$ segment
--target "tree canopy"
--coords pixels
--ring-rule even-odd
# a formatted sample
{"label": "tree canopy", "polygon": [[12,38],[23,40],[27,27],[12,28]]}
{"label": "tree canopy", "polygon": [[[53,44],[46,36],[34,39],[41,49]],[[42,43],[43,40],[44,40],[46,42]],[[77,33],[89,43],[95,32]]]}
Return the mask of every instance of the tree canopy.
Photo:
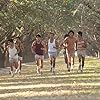
{"label": "tree canopy", "polygon": [[83,31],[84,35],[88,41],[90,50],[99,50],[100,46],[100,37],[99,39],[100,33],[99,35],[100,29],[100,0],[0,0],[0,44],[4,43],[7,38],[9,38],[19,36],[29,36],[34,37],[35,34],[39,33],[43,35],[43,36],[47,34],[47,32],[52,31],[59,35],[59,37],[66,33],[71,29],[78,33],[79,30]]}

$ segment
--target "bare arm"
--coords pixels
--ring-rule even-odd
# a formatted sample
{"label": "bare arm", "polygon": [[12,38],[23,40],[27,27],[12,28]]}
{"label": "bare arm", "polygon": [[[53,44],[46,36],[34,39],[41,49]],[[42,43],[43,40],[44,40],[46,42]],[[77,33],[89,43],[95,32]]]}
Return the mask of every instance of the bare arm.
{"label": "bare arm", "polygon": [[23,53],[24,50],[24,46],[22,42],[20,45],[21,52],[22,51]]}
{"label": "bare arm", "polygon": [[10,52],[8,50],[9,46],[10,45],[6,46],[5,45],[5,49],[4,52],[8,54]]}
{"label": "bare arm", "polygon": [[43,48],[41,48],[44,52],[45,53],[46,53],[47,47],[46,48],[46,43],[42,41]]}
{"label": "bare arm", "polygon": [[32,43],[31,50],[34,55],[35,53],[36,55],[35,50],[36,46],[35,48],[36,41],[35,43],[35,41]]}
{"label": "bare arm", "polygon": [[60,47],[67,48],[67,46],[63,45],[67,43],[68,38],[66,38],[61,42]]}
{"label": "bare arm", "polygon": [[87,48],[87,43],[85,39],[84,42],[84,48]]}
{"label": "bare arm", "polygon": [[55,41],[56,48],[55,46],[54,48],[58,49],[59,48],[59,44],[58,41]]}
{"label": "bare arm", "polygon": [[46,41],[45,45],[46,43],[46,52],[48,52],[48,41]]}
{"label": "bare arm", "polygon": [[17,51],[15,55],[17,55],[20,51],[20,50],[17,44],[15,44],[15,49],[16,47]]}
{"label": "bare arm", "polygon": [[75,49],[77,52],[77,38],[75,41]]}

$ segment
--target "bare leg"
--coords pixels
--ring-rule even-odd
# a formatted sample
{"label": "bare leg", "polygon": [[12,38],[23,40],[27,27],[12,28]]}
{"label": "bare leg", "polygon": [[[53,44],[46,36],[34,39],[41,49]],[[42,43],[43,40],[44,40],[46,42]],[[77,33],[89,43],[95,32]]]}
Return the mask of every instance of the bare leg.
{"label": "bare leg", "polygon": [[50,57],[50,66],[51,64],[50,72],[52,72],[53,64],[53,59],[54,58]]}
{"label": "bare leg", "polygon": [[52,67],[52,58],[50,58],[50,64]]}
{"label": "bare leg", "polygon": [[18,63],[18,73],[21,74],[22,62],[22,60],[19,60]]}
{"label": "bare leg", "polygon": [[42,60],[41,58],[37,60],[37,73],[38,73],[42,74],[43,64],[43,58]]}
{"label": "bare leg", "polygon": [[19,63],[19,69],[21,72],[22,64],[22,60],[20,60]]}
{"label": "bare leg", "polygon": [[19,72],[18,71],[18,62],[15,61],[14,64],[15,69],[16,69],[15,73]]}
{"label": "bare leg", "polygon": [[68,67],[68,61],[67,54],[64,58],[65,60],[66,65],[67,63],[67,69]]}
{"label": "bare leg", "polygon": [[73,66],[75,63],[75,57],[71,58],[73,59]]}
{"label": "bare leg", "polygon": [[10,63],[10,69],[13,73],[13,63]]}
{"label": "bare leg", "polygon": [[39,65],[40,65],[39,63],[39,59],[36,59],[37,71],[37,73],[40,73],[40,69]]}
{"label": "bare leg", "polygon": [[18,69],[18,62],[15,62],[15,68]]}
{"label": "bare leg", "polygon": [[82,57],[82,70],[83,72],[84,65],[85,57]]}
{"label": "bare leg", "polygon": [[12,76],[13,77],[14,77],[13,68],[13,63],[10,63],[10,73]]}
{"label": "bare leg", "polygon": [[81,70],[81,57],[79,57],[79,70]]}
{"label": "bare leg", "polygon": [[68,70],[70,73],[71,65],[71,56],[68,56],[68,61],[69,67],[68,65]]}
{"label": "bare leg", "polygon": [[71,70],[73,70],[74,64],[74,56],[70,58],[72,58],[71,66]]}
{"label": "bare leg", "polygon": [[55,63],[56,59],[57,58],[53,57],[53,74],[55,74]]}

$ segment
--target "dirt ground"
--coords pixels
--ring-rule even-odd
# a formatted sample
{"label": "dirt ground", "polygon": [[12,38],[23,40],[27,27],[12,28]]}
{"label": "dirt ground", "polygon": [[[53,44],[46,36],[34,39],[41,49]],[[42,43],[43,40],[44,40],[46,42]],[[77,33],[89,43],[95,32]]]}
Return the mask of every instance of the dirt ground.
{"label": "dirt ground", "polygon": [[49,59],[45,60],[44,65],[43,75],[38,75],[36,72],[36,67],[35,63],[29,63],[23,64],[22,72],[21,75],[15,74],[15,76],[13,78],[9,73],[9,68],[1,69],[0,70],[0,100],[100,100],[100,60],[93,58],[86,58],[86,62],[83,74],[78,71],[78,64],[77,59],[76,57],[75,63],[74,70],[69,73],[67,71],[66,65],[65,65],[63,57],[59,57],[58,59],[57,57],[56,68],[56,73],[54,76],[50,71],[49,72],[50,68],[48,60]]}

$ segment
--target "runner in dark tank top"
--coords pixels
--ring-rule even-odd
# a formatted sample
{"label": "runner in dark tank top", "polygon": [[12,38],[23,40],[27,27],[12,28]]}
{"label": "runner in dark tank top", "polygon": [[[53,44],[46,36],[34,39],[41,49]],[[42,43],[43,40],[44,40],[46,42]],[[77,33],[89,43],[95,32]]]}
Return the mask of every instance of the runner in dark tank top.
{"label": "runner in dark tank top", "polygon": [[37,34],[39,35],[36,35],[36,39],[32,44],[31,48],[32,52],[35,56],[36,63],[37,67],[37,73],[42,74],[43,65],[44,55],[45,50],[46,46],[45,46],[43,41],[42,40],[41,35]]}
{"label": "runner in dark tank top", "polygon": [[44,50],[41,48],[44,48],[43,44],[40,42],[36,42],[35,47],[35,53],[39,55],[43,55],[44,54]]}
{"label": "runner in dark tank top", "polygon": [[22,65],[23,59],[24,46],[22,42],[20,37],[17,37],[16,40],[16,44],[19,48],[18,59],[19,57],[19,62],[18,73],[21,74]]}

